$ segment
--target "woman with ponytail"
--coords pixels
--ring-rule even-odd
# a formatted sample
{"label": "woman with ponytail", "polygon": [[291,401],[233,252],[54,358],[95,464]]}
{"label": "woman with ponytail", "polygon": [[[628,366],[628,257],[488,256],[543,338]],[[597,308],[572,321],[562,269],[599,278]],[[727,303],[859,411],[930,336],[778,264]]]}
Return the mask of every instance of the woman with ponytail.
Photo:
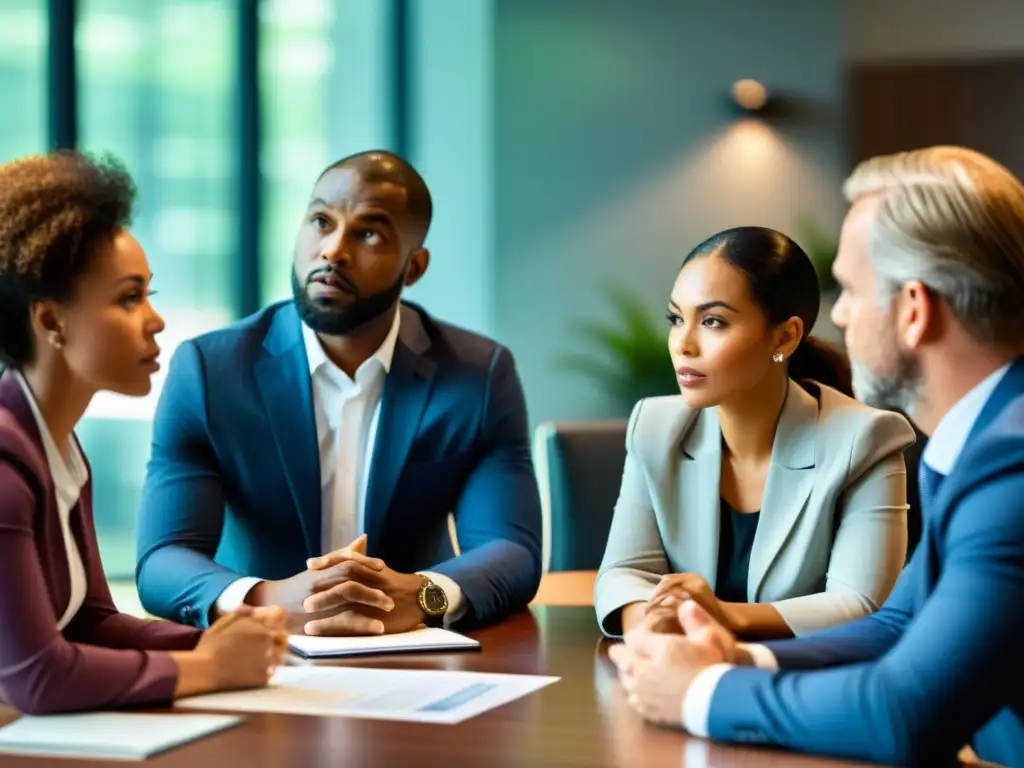
{"label": "woman with ponytail", "polygon": [[906,471],[902,452],[915,441],[913,429],[901,415],[869,408],[852,399],[850,367],[840,351],[808,335],[820,310],[820,286],[811,261],[795,242],[775,230],[743,226],[716,234],[696,247],[684,260],[668,301],[668,349],[682,395],[646,399],[637,404],[628,424],[626,464],[607,547],[595,588],[595,606],[602,631],[615,637],[642,623],[667,631],[676,629],[674,605],[693,598],[736,635],[753,640],[797,636],[856,619],[878,609],[890,593],[904,564],[907,544]]}

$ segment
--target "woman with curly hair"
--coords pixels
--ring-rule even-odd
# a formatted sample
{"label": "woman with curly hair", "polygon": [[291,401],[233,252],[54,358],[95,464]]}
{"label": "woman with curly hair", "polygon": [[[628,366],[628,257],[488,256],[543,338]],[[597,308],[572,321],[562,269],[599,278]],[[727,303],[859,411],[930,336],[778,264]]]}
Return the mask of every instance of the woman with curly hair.
{"label": "woman with curly hair", "polygon": [[0,700],[28,714],[169,703],[174,698],[227,689],[263,686],[282,657],[287,638],[281,609],[247,609],[223,617],[204,633],[166,622],[141,620],[117,612],[105,581],[93,523],[90,470],[73,432],[93,396],[101,390],[136,396],[148,394],[160,351],[156,339],[165,324],[149,302],[151,273],[143,249],[128,231],[136,190],[128,173],[114,159],[95,159],[74,151],[22,159],[0,166],[0,356],[5,368],[0,380],[0,627]]}

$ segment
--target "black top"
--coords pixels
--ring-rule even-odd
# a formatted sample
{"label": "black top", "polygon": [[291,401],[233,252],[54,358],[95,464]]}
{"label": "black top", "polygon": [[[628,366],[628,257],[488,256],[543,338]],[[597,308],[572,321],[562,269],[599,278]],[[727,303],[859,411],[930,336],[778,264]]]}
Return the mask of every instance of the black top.
{"label": "black top", "polygon": [[735,510],[722,498],[720,504],[720,529],[715,596],[721,601],[743,603],[747,603],[747,587],[750,556],[759,518],[759,512],[743,513]]}

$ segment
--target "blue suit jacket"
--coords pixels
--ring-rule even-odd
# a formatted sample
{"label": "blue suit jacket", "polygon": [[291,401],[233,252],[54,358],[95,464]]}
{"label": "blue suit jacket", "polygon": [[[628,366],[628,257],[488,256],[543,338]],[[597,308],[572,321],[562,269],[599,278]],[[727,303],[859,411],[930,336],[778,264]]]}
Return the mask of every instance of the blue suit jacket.
{"label": "blue suit jacket", "polygon": [[[143,606],[155,615],[205,627],[217,596],[240,575],[282,580],[304,570],[307,558],[321,554],[321,483],[311,380],[297,310],[291,301],[275,304],[236,324],[183,344],[173,357],[155,416],[152,449],[139,515],[137,581]],[[403,573],[430,569],[456,580],[470,606],[463,622],[486,622],[526,605],[536,592],[541,572],[541,518],[539,496],[531,459],[525,401],[510,351],[486,338],[434,321],[420,308],[404,303],[392,368],[386,376],[364,511],[369,552]],[[455,557],[446,520],[454,513],[461,556]]]}
{"label": "blue suit jacket", "polygon": [[799,750],[901,765],[957,765],[956,752],[970,741],[980,758],[1013,766],[1024,766],[1024,666],[1021,655],[1024,638],[1024,361],[1018,360],[1008,371],[984,407],[955,466],[925,510],[924,532],[919,547],[882,610],[866,618],[801,639],[768,644],[783,672],[738,667],[723,676],[713,694],[708,727],[713,739],[777,744]]}

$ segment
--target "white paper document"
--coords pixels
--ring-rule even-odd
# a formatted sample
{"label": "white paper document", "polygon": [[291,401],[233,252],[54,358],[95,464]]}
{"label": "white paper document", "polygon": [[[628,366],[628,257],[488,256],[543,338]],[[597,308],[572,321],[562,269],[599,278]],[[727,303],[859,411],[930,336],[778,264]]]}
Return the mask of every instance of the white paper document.
{"label": "white paper document", "polygon": [[79,714],[23,717],[0,729],[0,753],[105,759],[141,760],[244,722],[242,717],[226,715],[116,713],[85,713]]}
{"label": "white paper document", "polygon": [[264,689],[207,695],[179,700],[177,707],[253,712],[257,711],[320,716],[337,716],[446,724],[456,724],[531,693],[557,681],[557,677],[426,670],[395,670],[337,667],[282,667],[274,676],[269,687]]}
{"label": "white paper document", "polygon": [[334,658],[391,653],[480,649],[479,642],[463,635],[439,628],[424,628],[407,632],[377,636],[334,637],[293,635],[289,638],[289,648],[295,654],[305,659]]}

